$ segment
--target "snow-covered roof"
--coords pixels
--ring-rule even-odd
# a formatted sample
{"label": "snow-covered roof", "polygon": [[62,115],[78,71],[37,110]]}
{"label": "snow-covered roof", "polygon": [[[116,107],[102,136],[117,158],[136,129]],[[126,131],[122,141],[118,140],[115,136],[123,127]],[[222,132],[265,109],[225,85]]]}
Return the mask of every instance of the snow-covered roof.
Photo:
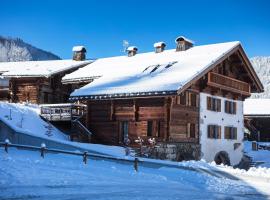
{"label": "snow-covered roof", "polygon": [[232,42],[198,46],[189,49],[184,51],[167,50],[161,53],[157,54],[155,52],[143,53],[130,57],[126,56],[122,56],[99,59],[92,63],[64,77],[63,79],[85,77],[101,77],[81,88],[76,90],[71,94],[71,98],[81,96],[81,97],[97,95],[101,95],[108,96],[117,94],[122,95],[149,95],[162,93],[170,91],[176,91],[182,88],[186,84],[196,77],[210,66],[232,50],[241,44],[237,42]]}
{"label": "snow-covered roof", "polygon": [[127,49],[127,51],[137,51],[139,49],[135,46],[129,46]]}
{"label": "snow-covered roof", "polygon": [[162,41],[160,42],[153,43],[155,44],[153,45],[155,48],[160,47],[164,46],[162,45],[166,46],[165,42]]}
{"label": "snow-covered roof", "polygon": [[82,51],[87,49],[83,46],[74,46],[72,49],[72,51],[77,52]]}
{"label": "snow-covered roof", "polygon": [[2,76],[5,77],[48,77],[54,74],[68,70],[78,68],[93,62],[89,60],[85,61],[63,60],[49,60],[47,61],[35,61],[13,62],[0,62],[0,73],[3,72]]}
{"label": "snow-covered roof", "polygon": [[270,99],[246,99],[244,102],[244,115],[256,115],[254,116],[266,115],[270,116]]}
{"label": "snow-covered roof", "polygon": [[184,40],[192,44],[194,44],[194,41],[191,40],[183,36],[178,36],[175,40],[176,44],[178,40]]}

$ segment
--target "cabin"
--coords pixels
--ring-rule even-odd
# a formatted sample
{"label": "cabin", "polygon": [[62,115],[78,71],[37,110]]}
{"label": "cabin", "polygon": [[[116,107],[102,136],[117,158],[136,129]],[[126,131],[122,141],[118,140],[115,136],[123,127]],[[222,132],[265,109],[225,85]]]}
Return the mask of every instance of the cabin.
{"label": "cabin", "polygon": [[138,47],[127,48],[127,56],[119,56],[99,59],[83,68],[69,75],[78,80],[86,76],[93,81],[74,91],[70,97],[70,101],[78,101],[87,105],[86,127],[93,133],[92,142],[105,144],[137,146],[138,137],[146,143],[155,137],[156,143],[150,157],[180,161],[182,160],[203,159],[210,162],[215,161],[219,164],[237,165],[242,159],[244,122],[243,113],[243,101],[254,92],[258,93],[263,91],[263,87],[243,49],[240,42],[231,42],[197,46],[190,40],[181,36],[175,39],[176,49],[165,50],[166,43],[162,42],[154,43],[154,52],[138,53]]}
{"label": "cabin", "polygon": [[59,60],[37,61],[11,62],[0,62],[0,71],[1,75],[0,82],[0,100],[4,100],[12,102],[28,102],[37,104],[50,103],[58,103],[67,102],[69,96],[73,89],[67,85],[63,85],[61,81],[63,76],[76,70],[92,62],[91,60],[84,60],[86,51],[84,47],[78,46],[80,47],[73,48],[74,55],[72,60]]}
{"label": "cabin", "polygon": [[246,99],[244,102],[244,113],[245,127],[249,130],[248,133],[247,138],[250,140],[255,140],[259,142],[270,142],[270,99]]}

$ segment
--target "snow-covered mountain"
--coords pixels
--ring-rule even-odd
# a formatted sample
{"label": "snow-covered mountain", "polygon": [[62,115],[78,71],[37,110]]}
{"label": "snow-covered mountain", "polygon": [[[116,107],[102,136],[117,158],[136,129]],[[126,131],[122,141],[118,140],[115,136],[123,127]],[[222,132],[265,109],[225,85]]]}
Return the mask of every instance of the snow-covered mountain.
{"label": "snow-covered mountain", "polygon": [[264,86],[264,88],[265,92],[263,93],[258,94],[254,94],[250,97],[253,98],[270,98],[270,55],[269,57],[265,57],[259,56],[261,57],[254,57],[250,59],[253,66],[258,75]]}
{"label": "snow-covered mountain", "polygon": [[7,38],[0,36],[0,62],[20,61],[39,60],[58,60],[61,58],[49,52],[42,50],[31,45],[18,38]]}

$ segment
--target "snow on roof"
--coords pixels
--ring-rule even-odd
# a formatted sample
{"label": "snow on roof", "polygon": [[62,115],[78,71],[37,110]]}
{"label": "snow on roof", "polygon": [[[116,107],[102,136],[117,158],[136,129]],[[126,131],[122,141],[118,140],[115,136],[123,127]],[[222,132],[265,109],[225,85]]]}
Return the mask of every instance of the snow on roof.
{"label": "snow on roof", "polygon": [[160,42],[153,43],[155,44],[153,45],[155,48],[163,46],[163,45],[166,46],[165,42],[162,41]]}
{"label": "snow on roof", "polygon": [[193,47],[185,51],[167,50],[161,53],[157,54],[153,52],[138,54],[132,57],[122,56],[99,59],[92,63],[64,77],[64,79],[67,79],[83,77],[100,77],[87,85],[75,91],[71,94],[71,97],[95,95],[127,94],[142,92],[153,92],[176,91],[190,81],[220,58],[222,57],[240,44],[239,42],[230,42],[226,43],[223,43]]}
{"label": "snow on roof", "polygon": [[175,40],[176,43],[178,43],[178,40],[184,40],[192,44],[194,44],[194,41],[191,40],[183,36],[178,36]]}
{"label": "snow on roof", "polygon": [[127,49],[127,51],[137,51],[139,49],[135,46],[129,46]]}
{"label": "snow on roof", "polygon": [[84,65],[91,63],[93,61],[87,60],[89,61],[84,61],[64,60],[50,60],[46,61],[35,61],[13,62],[0,62],[0,72],[2,71],[3,72],[2,76],[7,77],[19,77],[23,76],[32,77],[48,77],[54,74],[64,71],[72,69],[75,69]]}
{"label": "snow on roof", "polygon": [[83,46],[74,46],[72,49],[72,51],[73,51],[77,52],[82,51],[87,49]]}
{"label": "snow on roof", "polygon": [[270,115],[270,99],[246,99],[244,102],[244,115]]}

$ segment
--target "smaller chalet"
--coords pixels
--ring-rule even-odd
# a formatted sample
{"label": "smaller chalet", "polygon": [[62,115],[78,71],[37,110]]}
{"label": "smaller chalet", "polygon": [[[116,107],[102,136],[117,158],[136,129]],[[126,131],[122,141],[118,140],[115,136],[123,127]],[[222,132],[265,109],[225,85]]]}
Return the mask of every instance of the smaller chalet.
{"label": "smaller chalet", "polygon": [[63,85],[61,82],[62,77],[92,62],[91,60],[85,60],[85,55],[86,51],[84,47],[79,46],[73,48],[74,55],[73,56],[73,60],[59,60],[37,61],[11,62],[0,62],[0,100],[15,102],[29,102],[38,104],[49,103],[59,103],[66,102],[71,92],[73,91],[71,87],[67,85]]}
{"label": "smaller chalet", "polygon": [[69,100],[82,102],[87,104],[86,126],[93,133],[92,138],[94,142],[106,144],[120,145],[124,144],[129,140],[131,146],[135,145],[139,136],[146,143],[154,138],[158,141],[151,155],[162,159],[182,160],[195,159],[203,159],[220,163],[236,165],[240,162],[243,154],[243,132],[244,128],[243,109],[243,101],[254,92],[263,92],[263,87],[239,41],[198,46],[194,46],[192,41],[180,35],[176,40],[176,49],[165,50],[166,45],[163,41],[155,43],[153,52],[138,53],[138,48],[134,46],[127,48],[127,55],[99,59],[69,75],[65,76],[62,81],[80,81],[85,80],[91,82],[83,87],[74,91]]}
{"label": "smaller chalet", "polygon": [[246,99],[244,102],[244,111],[245,127],[249,130],[250,134],[249,136],[248,134],[248,139],[266,142],[270,142],[270,99]]}

